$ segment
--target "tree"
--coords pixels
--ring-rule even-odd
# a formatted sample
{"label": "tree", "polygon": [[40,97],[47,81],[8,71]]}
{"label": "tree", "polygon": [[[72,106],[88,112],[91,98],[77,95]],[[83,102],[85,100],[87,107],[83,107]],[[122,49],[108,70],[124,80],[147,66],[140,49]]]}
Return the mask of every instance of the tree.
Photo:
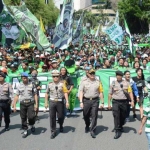
{"label": "tree", "polygon": [[[47,4],[46,5],[44,0],[25,0],[25,2],[27,6],[28,10],[29,9],[39,20],[41,16],[42,18],[42,19],[45,25],[51,25],[56,24],[57,19],[59,12],[58,8],[56,8],[53,2],[53,0],[49,0],[49,3]],[[12,5],[17,6],[15,5],[20,5],[20,0],[4,0],[5,4],[8,5]]]}
{"label": "tree", "polygon": [[148,0],[142,0],[144,1],[138,0],[123,0],[118,3],[119,12],[120,12],[121,17],[122,21],[124,17],[125,17],[128,23],[129,27],[131,31],[131,33],[147,33],[148,31],[148,24],[150,24],[150,12],[149,14],[150,6],[150,1]]}

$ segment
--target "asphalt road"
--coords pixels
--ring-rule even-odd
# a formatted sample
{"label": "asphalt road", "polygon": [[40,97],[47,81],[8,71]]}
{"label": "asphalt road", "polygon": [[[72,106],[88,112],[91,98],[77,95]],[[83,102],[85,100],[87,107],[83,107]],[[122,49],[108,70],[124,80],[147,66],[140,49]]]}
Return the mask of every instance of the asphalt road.
{"label": "asphalt road", "polygon": [[[20,129],[21,125],[20,123],[21,121],[19,113],[11,114],[11,120],[10,131],[6,132],[3,132],[4,126],[4,121],[0,130],[0,150],[148,150],[148,143],[144,131],[142,135],[138,135],[138,130],[140,125],[140,121],[131,119],[131,122],[125,124],[124,129],[125,131],[118,140],[113,140],[114,134],[112,131],[114,125],[113,120],[112,111],[103,111],[103,115],[101,119],[100,115],[100,111],[98,121],[96,133],[97,135],[96,139],[92,139],[89,133],[87,134],[83,132],[85,127],[82,112],[77,112],[76,116],[66,119],[64,125],[64,133],[59,133],[55,139],[50,139],[49,114],[41,112],[39,115],[40,121],[35,124],[36,128],[36,132],[33,134],[31,134],[25,139],[22,138],[22,134],[23,130]],[[139,114],[139,112],[136,113]]]}

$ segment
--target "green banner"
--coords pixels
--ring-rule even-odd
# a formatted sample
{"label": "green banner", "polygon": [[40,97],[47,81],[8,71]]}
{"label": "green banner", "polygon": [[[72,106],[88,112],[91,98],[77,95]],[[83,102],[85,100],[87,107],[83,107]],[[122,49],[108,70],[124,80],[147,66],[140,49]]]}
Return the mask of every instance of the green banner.
{"label": "green banner", "polygon": [[[101,69],[103,70],[98,70],[96,73],[96,77],[100,79],[102,83],[104,91],[104,97],[105,107],[109,106],[108,105],[108,97],[109,87],[112,81],[116,80],[115,74],[116,70],[110,70],[112,69],[107,70],[107,69],[105,70]],[[48,83],[52,81],[52,76],[51,78],[50,73],[39,73],[38,77],[39,81],[41,81],[42,86],[40,92],[40,110],[44,110],[45,93],[47,88]],[[20,81],[21,81],[21,77],[17,75],[11,74],[6,78],[6,82],[8,82],[12,83],[14,91],[15,94],[15,92]],[[71,75],[71,77],[74,83],[74,88],[78,89],[78,87],[80,84],[80,80],[85,74],[85,72],[83,71],[77,71],[75,74]],[[76,99],[75,110],[79,110],[80,109],[79,105],[79,101],[77,97]],[[135,70],[131,70],[131,77],[136,76]],[[145,78],[147,78],[150,74],[148,71],[144,71]],[[148,100],[149,99],[145,99],[144,102],[144,107],[147,104]],[[17,109],[19,109],[19,102],[17,105]]]}

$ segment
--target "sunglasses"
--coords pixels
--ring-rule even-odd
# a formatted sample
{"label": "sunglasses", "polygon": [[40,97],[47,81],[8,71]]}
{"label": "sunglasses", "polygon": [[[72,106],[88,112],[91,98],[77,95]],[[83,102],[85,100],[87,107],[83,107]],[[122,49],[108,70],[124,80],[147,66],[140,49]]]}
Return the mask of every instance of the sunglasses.
{"label": "sunglasses", "polygon": [[59,78],[59,76],[53,76],[53,78]]}
{"label": "sunglasses", "polygon": [[95,73],[91,72],[93,73],[88,73],[91,75],[95,75]]}

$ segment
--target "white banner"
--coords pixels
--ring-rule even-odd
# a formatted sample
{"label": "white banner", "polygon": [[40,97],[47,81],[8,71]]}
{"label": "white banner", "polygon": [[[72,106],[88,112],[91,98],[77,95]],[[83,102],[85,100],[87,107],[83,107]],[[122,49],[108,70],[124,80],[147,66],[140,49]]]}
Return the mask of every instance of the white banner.
{"label": "white banner", "polygon": [[105,33],[108,34],[111,40],[116,42],[118,45],[122,44],[123,35],[123,31],[121,25],[120,27],[118,23],[114,23],[113,25],[105,30]]}
{"label": "white banner", "polygon": [[9,27],[6,25],[2,27],[2,31],[6,38],[9,38],[15,40],[19,37],[19,33],[20,33],[17,27],[18,26],[9,26]]}

